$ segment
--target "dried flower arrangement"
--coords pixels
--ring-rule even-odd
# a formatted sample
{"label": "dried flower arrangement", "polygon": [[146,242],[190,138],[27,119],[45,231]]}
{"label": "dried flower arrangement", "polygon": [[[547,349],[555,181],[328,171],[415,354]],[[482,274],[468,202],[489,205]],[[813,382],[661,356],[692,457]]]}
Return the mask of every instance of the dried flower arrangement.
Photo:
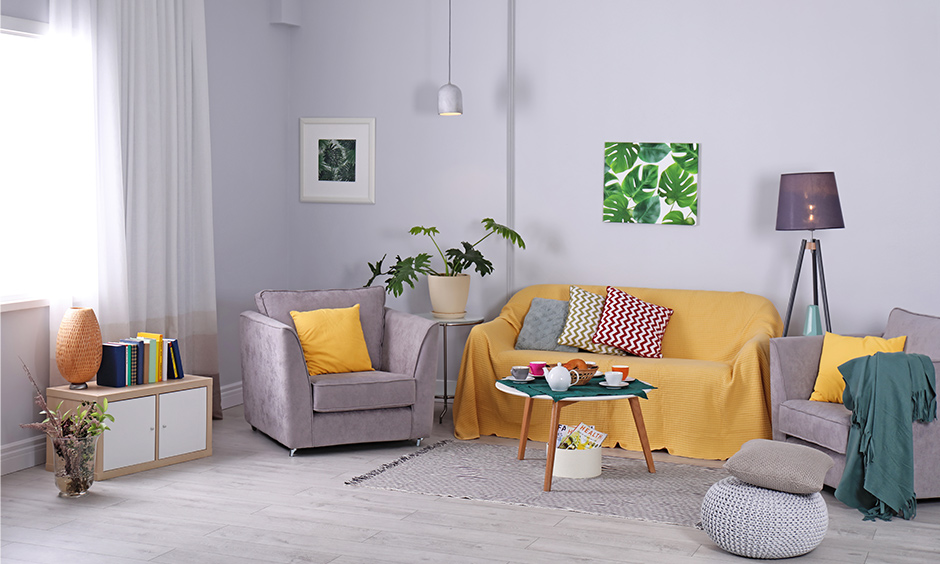
{"label": "dried flower arrangement", "polygon": [[106,421],[114,421],[114,417],[106,412],[108,403],[104,397],[101,404],[85,401],[73,411],[68,410],[61,412],[62,402],[53,410],[49,408],[41,391],[25,363],[20,359],[26,374],[36,391],[36,402],[45,418],[42,422],[21,424],[20,427],[41,430],[52,440],[53,455],[62,468],[56,468],[56,482],[63,494],[67,496],[77,496],[85,493],[93,481],[95,448],[92,442],[90,447],[80,446],[86,442],[81,440],[96,438],[108,429]]}

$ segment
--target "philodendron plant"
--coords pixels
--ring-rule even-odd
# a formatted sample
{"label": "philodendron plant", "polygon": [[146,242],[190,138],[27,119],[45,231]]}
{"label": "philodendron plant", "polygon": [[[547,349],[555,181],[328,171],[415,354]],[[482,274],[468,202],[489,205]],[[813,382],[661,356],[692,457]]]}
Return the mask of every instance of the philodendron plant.
{"label": "philodendron plant", "polygon": [[380,276],[387,276],[385,282],[386,292],[398,297],[402,294],[406,283],[413,289],[419,274],[443,276],[456,276],[473,267],[480,275],[484,276],[493,272],[493,266],[476,247],[487,238],[495,233],[522,249],[526,246],[521,236],[511,228],[497,223],[492,218],[486,218],[481,221],[486,233],[474,243],[462,242],[461,246],[442,250],[435,238],[441,232],[435,227],[414,226],[408,231],[413,235],[424,235],[430,238],[444,266],[441,271],[431,266],[432,255],[428,253],[421,253],[415,256],[403,257],[396,255],[394,263],[385,268],[383,264],[387,255],[373,263],[368,263],[372,275],[365,286],[370,286],[374,280]]}

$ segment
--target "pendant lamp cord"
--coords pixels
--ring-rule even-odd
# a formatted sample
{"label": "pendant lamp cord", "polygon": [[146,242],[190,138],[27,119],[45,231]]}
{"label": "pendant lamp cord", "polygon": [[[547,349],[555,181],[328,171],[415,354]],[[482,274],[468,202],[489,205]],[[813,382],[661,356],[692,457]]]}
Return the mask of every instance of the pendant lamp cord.
{"label": "pendant lamp cord", "polygon": [[448,84],[452,83],[451,82],[451,50],[452,28],[451,19],[452,21],[452,0],[449,0],[448,35]]}

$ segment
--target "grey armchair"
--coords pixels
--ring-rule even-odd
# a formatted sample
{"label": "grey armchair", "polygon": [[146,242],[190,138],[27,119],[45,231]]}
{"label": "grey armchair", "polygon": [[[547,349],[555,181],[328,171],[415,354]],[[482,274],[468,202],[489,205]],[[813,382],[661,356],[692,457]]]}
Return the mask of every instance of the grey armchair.
{"label": "grey armchair", "polygon": [[[807,445],[829,454],[835,463],[826,476],[824,483],[834,488],[838,486],[845,467],[845,454],[852,413],[841,404],[812,401],[808,399],[813,391],[823,344],[823,336],[775,338],[770,340],[771,419],[774,439]],[[913,313],[895,308],[889,315],[883,337],[890,338],[907,335],[904,352],[925,354],[932,360],[936,372],[940,375],[940,318]],[[936,471],[940,464],[940,418],[929,423],[913,422],[914,456],[914,490],[918,499],[940,497],[940,472]]]}
{"label": "grey armchair", "polygon": [[[438,325],[429,319],[385,308],[385,292],[381,286],[346,290],[279,291],[265,290],[255,295],[258,312],[246,311],[240,317],[241,356],[245,417],[250,425],[290,449],[291,456],[299,448],[378,441],[419,440],[430,435],[433,420],[434,388],[438,363]],[[360,307],[360,320],[374,371],[308,376],[303,351],[289,312],[350,307],[358,303]]]}

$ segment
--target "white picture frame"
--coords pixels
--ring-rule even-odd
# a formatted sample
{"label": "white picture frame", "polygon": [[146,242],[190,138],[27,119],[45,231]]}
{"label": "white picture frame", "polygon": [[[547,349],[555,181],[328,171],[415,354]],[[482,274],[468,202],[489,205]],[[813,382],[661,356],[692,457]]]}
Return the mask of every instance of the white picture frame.
{"label": "white picture frame", "polygon": [[300,202],[370,204],[375,204],[374,181],[374,142],[375,118],[300,118]]}

